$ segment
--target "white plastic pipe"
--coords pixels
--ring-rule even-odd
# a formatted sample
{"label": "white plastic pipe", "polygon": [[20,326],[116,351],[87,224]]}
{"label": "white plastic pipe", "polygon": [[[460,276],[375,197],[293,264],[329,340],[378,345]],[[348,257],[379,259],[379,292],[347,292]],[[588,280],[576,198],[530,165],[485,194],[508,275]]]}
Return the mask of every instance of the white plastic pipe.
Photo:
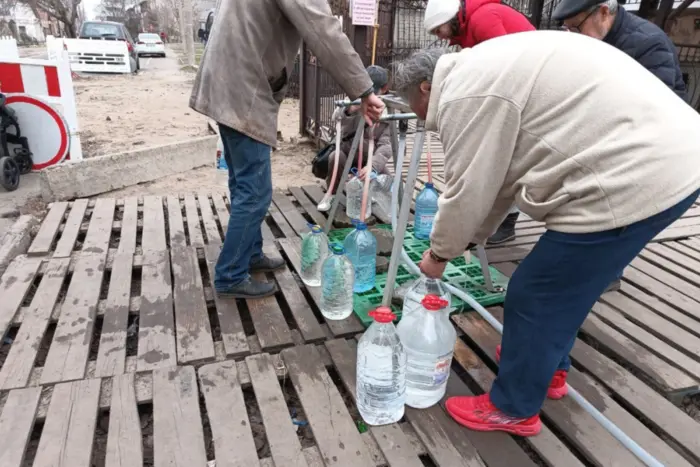
{"label": "white plastic pipe", "polygon": [[[664,465],[632,439],[588,401],[570,385],[567,384],[569,396],[573,399],[614,437],[648,467],[665,467]],[[503,326],[498,320],[465,291],[445,282],[448,290],[469,305],[496,330],[503,335]],[[405,147],[405,142],[402,148],[400,143],[395,174],[394,185],[392,189],[391,219],[392,223],[392,233],[398,230],[397,222],[398,187],[402,180],[402,175]],[[421,274],[419,267],[411,260],[402,245],[400,259],[410,272],[417,275]],[[411,164],[408,171],[417,170],[417,164]],[[406,178],[410,181],[412,173]],[[412,192],[412,187],[406,187]],[[395,241],[403,240],[396,238]]]}

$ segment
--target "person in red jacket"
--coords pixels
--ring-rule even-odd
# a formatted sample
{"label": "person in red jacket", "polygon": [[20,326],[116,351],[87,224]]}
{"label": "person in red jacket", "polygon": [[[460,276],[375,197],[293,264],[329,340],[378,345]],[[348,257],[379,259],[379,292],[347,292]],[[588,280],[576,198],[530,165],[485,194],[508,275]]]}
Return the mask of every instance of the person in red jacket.
{"label": "person in red jacket", "polygon": [[[523,14],[497,0],[429,0],[425,10],[424,25],[428,33],[435,35],[442,40],[449,40],[451,45],[458,45],[464,48],[471,48],[480,43],[501,36],[521,32],[532,31],[536,29]],[[488,244],[499,244],[515,239],[515,227],[519,214],[517,209],[513,208],[499,227],[496,233],[488,239]]]}

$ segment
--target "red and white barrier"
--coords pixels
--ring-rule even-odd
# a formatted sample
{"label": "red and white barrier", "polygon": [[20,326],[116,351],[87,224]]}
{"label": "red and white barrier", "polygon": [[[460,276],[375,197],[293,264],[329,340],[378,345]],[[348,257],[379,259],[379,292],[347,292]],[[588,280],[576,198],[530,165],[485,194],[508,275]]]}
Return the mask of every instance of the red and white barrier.
{"label": "red and white barrier", "polygon": [[[36,170],[58,163],[65,159],[77,161],[83,158],[80,140],[76,104],[72,78],[67,52],[63,51],[56,59],[50,60],[28,59],[9,59],[0,55],[0,91],[8,97],[7,102],[17,112],[22,133],[28,137],[30,148],[34,156]],[[64,147],[63,140],[66,126],[68,142],[66,154],[61,155]]]}

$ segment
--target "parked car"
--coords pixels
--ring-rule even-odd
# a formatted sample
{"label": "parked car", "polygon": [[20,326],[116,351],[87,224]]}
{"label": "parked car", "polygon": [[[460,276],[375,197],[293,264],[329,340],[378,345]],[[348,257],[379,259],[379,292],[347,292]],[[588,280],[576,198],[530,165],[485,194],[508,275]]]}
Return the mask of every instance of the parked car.
{"label": "parked car", "polygon": [[140,68],[140,62],[133,38],[124,24],[110,21],[86,21],[82,23],[79,39],[124,41],[126,43],[130,58],[134,65],[132,65],[132,71],[137,72]]}
{"label": "parked car", "polygon": [[165,46],[160,36],[155,33],[140,33],[138,36],[136,46],[136,50],[139,56],[152,55],[163,57],[166,57]]}

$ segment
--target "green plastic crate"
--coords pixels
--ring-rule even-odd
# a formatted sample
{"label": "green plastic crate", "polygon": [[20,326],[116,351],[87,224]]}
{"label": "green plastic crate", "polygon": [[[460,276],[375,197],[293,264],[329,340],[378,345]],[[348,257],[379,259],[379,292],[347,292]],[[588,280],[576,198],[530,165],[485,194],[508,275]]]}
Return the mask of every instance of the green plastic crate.
{"label": "green plastic crate", "polygon": [[[446,265],[444,276],[447,282],[468,292],[481,306],[490,306],[503,303],[505,298],[505,292],[489,292],[485,287],[485,283],[478,258],[473,257],[469,265],[463,257],[458,257]],[[353,304],[354,312],[366,327],[373,321],[367,314],[381,304],[388,273],[376,275],[375,286],[371,291],[354,294]],[[421,260],[423,254],[429,247],[429,240],[419,240],[414,237],[412,226],[408,226],[404,238],[404,248],[411,259],[417,263]],[[395,288],[418,277],[408,272],[404,266],[400,266],[398,270]],[[329,241],[342,243],[345,238],[353,228],[332,230],[328,235]],[[497,286],[506,287],[508,279],[495,268],[490,267],[492,282]],[[453,314],[471,309],[472,308],[457,297],[452,297]],[[392,304],[392,308],[400,320],[401,310]],[[391,229],[390,225],[382,224],[375,227],[383,229]]]}

